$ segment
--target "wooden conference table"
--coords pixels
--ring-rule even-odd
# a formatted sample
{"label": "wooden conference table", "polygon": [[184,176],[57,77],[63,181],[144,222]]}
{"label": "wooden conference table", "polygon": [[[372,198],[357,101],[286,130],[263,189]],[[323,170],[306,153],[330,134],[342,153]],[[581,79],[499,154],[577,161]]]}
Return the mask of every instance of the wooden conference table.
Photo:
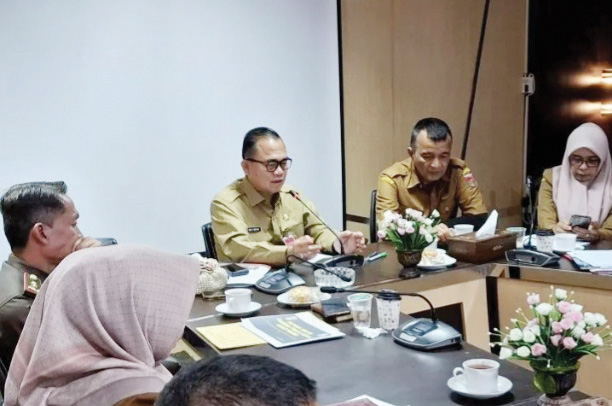
{"label": "wooden conference table", "polygon": [[[388,252],[388,257],[365,266],[357,271],[355,287],[375,291],[387,288],[405,292],[418,292],[426,295],[437,309],[439,318],[463,332],[464,342],[461,347],[430,352],[419,352],[396,344],[388,334],[372,340],[366,339],[355,331],[351,322],[334,324],[347,335],[343,338],[280,349],[265,345],[225,351],[221,354],[245,354],[266,355],[294,366],[316,381],[319,389],[319,404],[323,405],[346,400],[365,394],[396,405],[535,405],[539,394],[532,384],[532,373],[521,363],[501,361],[500,375],[507,377],[514,383],[509,393],[498,398],[479,401],[456,394],[447,387],[447,380],[451,377],[453,368],[470,358],[498,358],[489,351],[489,325],[498,326],[509,303],[514,308],[523,305],[526,291],[514,292],[522,287],[520,282],[538,285],[556,273],[565,272],[565,280],[556,280],[556,285],[567,286],[561,282],[601,286],[601,281],[592,282],[591,278],[605,278],[612,293],[612,278],[575,272],[570,262],[562,262],[558,270],[516,267],[501,262],[478,265],[458,262],[454,267],[446,270],[424,272],[421,278],[406,280],[399,278],[400,266],[392,248],[384,242],[369,245],[367,253],[375,250]],[[214,311],[220,301],[208,301],[197,297],[194,303],[184,337],[204,358],[222,353],[196,332],[196,327],[237,322]],[[262,310],[256,315],[266,315],[302,311],[281,306],[276,303],[276,297],[253,289],[253,300],[262,303]],[[427,318],[427,306],[417,298],[403,297],[401,308],[404,319],[424,311]],[[573,399],[584,399],[586,395],[577,391],[571,394]],[[505,282],[512,282],[510,297],[506,294]],[[304,274],[307,284],[314,287],[312,276]],[[372,326],[377,326],[375,304]],[[503,326],[509,322],[509,318],[503,318]],[[585,391],[592,394],[605,395],[605,393]],[[578,283],[577,274],[585,280]]]}

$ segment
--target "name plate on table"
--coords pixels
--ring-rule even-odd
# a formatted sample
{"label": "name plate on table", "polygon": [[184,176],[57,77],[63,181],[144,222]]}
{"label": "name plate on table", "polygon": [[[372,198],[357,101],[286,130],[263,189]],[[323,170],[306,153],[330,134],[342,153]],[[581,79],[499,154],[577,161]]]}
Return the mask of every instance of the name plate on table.
{"label": "name plate on table", "polygon": [[470,233],[452,237],[448,241],[448,254],[453,257],[461,261],[479,264],[501,258],[507,250],[516,248],[516,234],[500,230],[494,235],[476,239],[475,233]]}

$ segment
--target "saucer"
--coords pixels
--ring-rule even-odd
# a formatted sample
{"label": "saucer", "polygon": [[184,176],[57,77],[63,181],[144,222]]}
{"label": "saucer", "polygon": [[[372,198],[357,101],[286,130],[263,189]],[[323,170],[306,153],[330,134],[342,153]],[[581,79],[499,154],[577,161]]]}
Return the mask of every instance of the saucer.
{"label": "saucer", "polygon": [[465,378],[460,375],[451,377],[447,382],[448,387],[452,390],[464,396],[479,399],[486,399],[500,396],[511,390],[513,385],[511,381],[507,378],[502,376],[498,376],[497,386],[497,390],[493,392],[487,393],[476,393],[469,389],[465,385]]}
{"label": "saucer", "polygon": [[260,303],[252,301],[249,306],[249,308],[247,311],[235,312],[229,310],[227,303],[222,303],[215,307],[215,311],[219,312],[228,317],[245,317],[251,315],[260,310],[262,306]]}

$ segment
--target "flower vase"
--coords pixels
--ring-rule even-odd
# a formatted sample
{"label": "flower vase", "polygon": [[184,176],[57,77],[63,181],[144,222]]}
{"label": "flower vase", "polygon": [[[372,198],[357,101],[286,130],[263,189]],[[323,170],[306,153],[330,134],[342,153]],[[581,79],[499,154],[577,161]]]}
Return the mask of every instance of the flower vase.
{"label": "flower vase", "polygon": [[417,265],[421,260],[422,253],[422,249],[418,250],[410,250],[406,251],[396,250],[398,262],[403,266],[403,268],[400,273],[400,278],[414,278],[420,276],[420,270],[418,270]]}
{"label": "flower vase", "polygon": [[577,371],[580,365],[579,361],[568,366],[550,367],[544,362],[540,362],[532,361],[530,364],[534,371],[534,384],[538,390],[544,393],[538,400],[537,404],[541,406],[554,406],[567,404],[572,401],[567,395],[568,391],[574,387],[577,377]]}

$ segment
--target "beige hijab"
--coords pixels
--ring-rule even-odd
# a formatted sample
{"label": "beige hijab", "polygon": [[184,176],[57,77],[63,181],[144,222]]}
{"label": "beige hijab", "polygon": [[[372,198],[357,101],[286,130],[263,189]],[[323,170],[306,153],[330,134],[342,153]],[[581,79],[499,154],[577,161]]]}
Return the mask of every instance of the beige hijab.
{"label": "beige hijab", "polygon": [[[607,217],[612,207],[612,162],[610,156],[607,136],[599,126],[593,123],[585,123],[576,128],[568,138],[564,155],[562,165],[553,168],[553,200],[556,206],[559,220],[569,222],[571,215],[586,215],[591,217],[593,221],[597,222],[601,225]],[[577,181],[570,172],[569,156],[578,149],[583,147],[591,150],[599,157],[601,161],[597,177],[590,185],[585,185]]]}
{"label": "beige hijab", "polygon": [[196,259],[186,256],[165,253],[139,246],[118,245],[77,251],[65,258],[44,283],[33,305],[15,352],[7,378],[5,405],[39,406],[44,405],[111,405],[129,396],[142,393],[159,392],[171,378],[170,374],[159,362],[168,356],[181,335],[193,301],[200,267]]}

